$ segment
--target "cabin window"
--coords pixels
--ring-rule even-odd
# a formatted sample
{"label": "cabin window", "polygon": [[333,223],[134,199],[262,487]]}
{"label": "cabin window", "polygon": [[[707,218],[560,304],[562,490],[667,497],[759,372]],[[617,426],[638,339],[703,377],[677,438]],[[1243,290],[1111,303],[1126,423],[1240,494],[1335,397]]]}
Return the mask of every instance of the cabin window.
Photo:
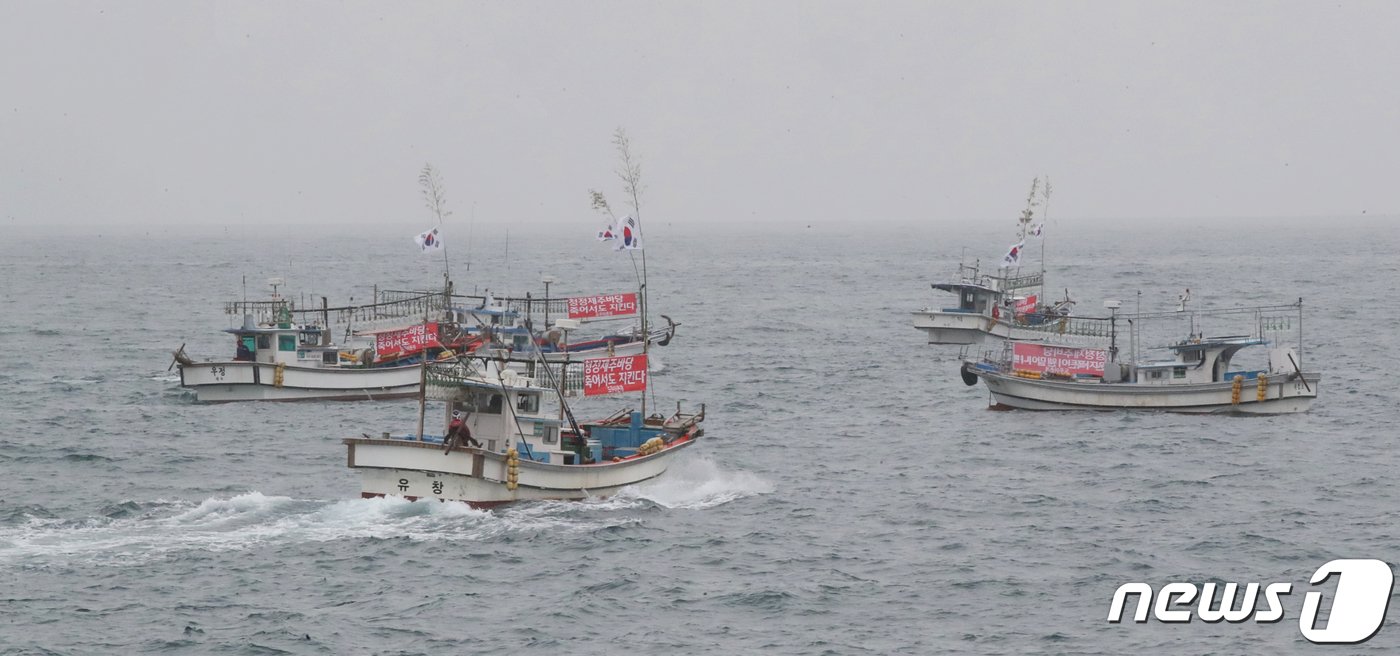
{"label": "cabin window", "polygon": [[1151,372],[1150,378],[1155,379],[1160,379],[1162,376],[1162,372],[1158,370],[1155,370]]}
{"label": "cabin window", "polygon": [[268,335],[258,335],[257,338],[257,349],[271,349],[271,337]]}
{"label": "cabin window", "polygon": [[536,394],[522,394],[518,396],[517,411],[532,414],[538,412],[539,408],[539,403],[540,397]]}
{"label": "cabin window", "polygon": [[503,409],[502,396],[499,394],[494,394],[482,392],[475,396],[473,404],[477,412],[484,414],[501,414]]}
{"label": "cabin window", "polygon": [[553,426],[548,426],[544,428],[542,441],[546,444],[555,444],[558,440],[558,428]]}
{"label": "cabin window", "polygon": [[493,452],[497,451],[497,440],[493,439],[487,439],[487,450]]}
{"label": "cabin window", "polygon": [[256,344],[255,338],[251,336],[241,336],[237,338],[234,361],[250,361],[254,360]]}
{"label": "cabin window", "polygon": [[278,335],[278,350],[284,352],[297,351],[297,341],[295,335]]}
{"label": "cabin window", "polygon": [[333,365],[338,364],[338,353],[333,351],[324,351],[322,354],[322,363],[324,364]]}
{"label": "cabin window", "polygon": [[527,344],[525,335],[516,335],[513,339],[513,350],[524,350]]}
{"label": "cabin window", "polygon": [[1183,366],[1178,366],[1173,368],[1173,379],[1186,378],[1186,368]]}

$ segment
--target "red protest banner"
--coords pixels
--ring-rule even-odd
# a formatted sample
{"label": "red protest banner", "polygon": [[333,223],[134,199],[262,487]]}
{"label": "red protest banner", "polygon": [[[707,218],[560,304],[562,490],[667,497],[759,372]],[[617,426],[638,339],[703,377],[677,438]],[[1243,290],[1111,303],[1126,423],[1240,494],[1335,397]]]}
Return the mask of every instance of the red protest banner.
{"label": "red protest banner", "polygon": [[1015,304],[1015,313],[1019,315],[1027,314],[1035,312],[1037,305],[1038,299],[1037,295],[1031,295],[1025,298],[1017,300]]}
{"label": "red protest banner", "polygon": [[643,354],[608,358],[597,358],[584,360],[584,395],[591,396],[640,391],[645,390],[647,379],[647,356]]}
{"label": "red protest banner", "polygon": [[1072,375],[1085,374],[1099,376],[1103,375],[1107,354],[1106,350],[1083,348],[1069,348],[1017,342],[1013,346],[1013,369],[1017,370]]}
{"label": "red protest banner", "polygon": [[438,336],[438,324],[434,322],[425,325],[419,324],[404,329],[384,332],[375,335],[375,346],[376,358],[380,360],[412,354],[420,351],[425,347],[439,347]]}
{"label": "red protest banner", "polygon": [[638,312],[637,293],[629,293],[568,298],[568,319],[584,319],[634,315]]}

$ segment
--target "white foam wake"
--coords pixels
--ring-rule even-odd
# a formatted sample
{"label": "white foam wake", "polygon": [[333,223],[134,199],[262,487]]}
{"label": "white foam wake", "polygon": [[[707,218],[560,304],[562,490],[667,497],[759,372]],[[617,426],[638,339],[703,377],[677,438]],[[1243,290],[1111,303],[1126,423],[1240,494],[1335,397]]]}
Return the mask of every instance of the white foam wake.
{"label": "white foam wake", "polygon": [[643,499],[667,508],[680,509],[703,509],[718,506],[738,499],[773,492],[773,485],[750,472],[727,470],[703,456],[687,455],[677,459],[662,477],[622,490],[618,495],[619,499]]}
{"label": "white foam wake", "polygon": [[667,508],[706,509],[745,497],[772,492],[772,486],[751,473],[725,470],[704,457],[682,456],[661,478],[625,489],[612,498],[585,502],[537,502],[516,504],[495,512],[478,510],[461,503],[412,502],[399,498],[308,500],[250,492],[230,497],[216,497],[198,501],[155,501],[133,515],[112,518],[104,516],[81,519],[34,518],[25,523],[0,527],[0,564],[76,563],[121,565],[156,560],[191,551],[222,552],[289,543],[335,541],[350,539],[407,539],[417,541],[484,541],[501,535],[583,533],[639,521],[623,511],[653,504]]}

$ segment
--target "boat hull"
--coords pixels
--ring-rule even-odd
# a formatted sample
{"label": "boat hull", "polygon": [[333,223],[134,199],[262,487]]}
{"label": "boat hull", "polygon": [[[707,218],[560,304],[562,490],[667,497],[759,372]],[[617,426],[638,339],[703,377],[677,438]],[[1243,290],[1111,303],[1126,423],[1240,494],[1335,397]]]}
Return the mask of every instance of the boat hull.
{"label": "boat hull", "polygon": [[1263,400],[1259,398],[1257,383],[1251,380],[1242,385],[1237,404],[1233,399],[1233,386],[1231,382],[1173,385],[1114,384],[1028,379],[995,372],[972,370],[990,390],[994,408],[1040,410],[1154,410],[1184,413],[1285,414],[1307,411],[1316,397],[1320,376],[1306,373],[1303,378],[1282,375],[1268,381]]}
{"label": "boat hull", "polygon": [[929,344],[958,345],[980,344],[988,335],[1005,338],[1009,333],[1009,328],[1006,324],[980,314],[931,310],[913,312],[913,326],[927,334]]}
{"label": "boat hull", "polygon": [[280,368],[275,364],[240,361],[194,363],[180,366],[181,386],[193,390],[199,402],[331,400],[379,400],[410,397],[418,394],[421,383],[422,369],[417,365],[363,369],[357,368],[324,368],[287,365]]}
{"label": "boat hull", "polygon": [[684,438],[651,455],[589,465],[556,465],[535,462],[522,458],[518,461],[517,486],[513,490],[507,485],[509,465],[506,455],[475,449],[459,449],[445,453],[442,444],[394,439],[350,438],[345,440],[348,466],[361,472],[362,497],[396,496],[411,499],[433,499],[464,502],[482,508],[523,500],[572,500],[609,496],[626,487],[657,477],[664,473],[675,456],[696,440]]}
{"label": "boat hull", "polygon": [[641,341],[637,341],[615,345],[611,350],[605,347],[573,351],[551,352],[543,354],[545,361],[551,363],[578,362],[591,359],[637,355],[645,352],[645,344]]}

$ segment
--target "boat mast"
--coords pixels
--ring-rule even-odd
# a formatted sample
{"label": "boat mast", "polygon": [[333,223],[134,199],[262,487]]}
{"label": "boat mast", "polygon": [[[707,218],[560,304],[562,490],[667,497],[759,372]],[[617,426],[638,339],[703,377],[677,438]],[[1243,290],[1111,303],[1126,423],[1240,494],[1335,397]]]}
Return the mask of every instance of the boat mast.
{"label": "boat mast", "polygon": [[1037,303],[1046,303],[1046,298],[1045,291],[1046,287],[1045,280],[1046,269],[1045,258],[1045,244],[1046,238],[1044,234],[1045,225],[1048,221],[1048,212],[1051,190],[1050,178],[1046,175],[1042,193],[1043,201],[1041,224],[1041,228],[1037,236],[1040,240],[1040,252],[1041,276],[1040,297]]}
{"label": "boat mast", "polygon": [[[419,180],[425,203],[437,219],[438,228],[440,234],[444,219],[452,213],[446,209],[445,190],[439,173],[430,163],[426,163],[420,173]],[[420,376],[418,434],[419,442],[424,439],[424,420],[426,409],[426,375],[428,363],[429,343],[429,315],[432,303],[430,299],[425,297],[423,308],[423,340],[420,352]],[[450,279],[450,267],[445,241],[439,241],[444,259],[444,272],[443,277],[444,291],[443,312],[450,312],[450,302],[452,285]]]}
{"label": "boat mast", "polygon": [[[630,141],[623,129],[619,128],[615,131],[613,142],[617,149],[622,167],[617,173],[624,183],[624,190],[630,197],[639,234],[645,234],[641,227],[640,208],[640,195],[641,191],[640,174],[641,170],[640,163],[635,161],[630,151]],[[649,352],[649,340],[647,284],[646,251],[644,243],[641,250],[641,269],[639,277],[639,304],[641,335],[643,342],[643,354],[647,362],[648,373],[645,386],[642,391],[641,404],[642,417],[646,418],[647,394],[651,387]]]}
{"label": "boat mast", "polygon": [[429,304],[425,303],[423,324],[424,332],[424,340],[420,354],[419,410],[417,426],[418,441],[424,441],[424,426],[426,407],[426,383],[427,361],[427,337]]}
{"label": "boat mast", "polygon": [[1016,289],[1010,289],[1012,280],[1019,280],[1021,276],[1025,242],[1037,202],[1036,198],[1039,188],[1039,177],[1033,179],[1033,183],[1027,198],[1027,204],[1018,221],[1018,228],[1017,243],[1021,251],[1017,258],[1015,274],[1011,276],[1008,271],[1008,279],[1003,282],[1003,286],[1001,302],[1004,306],[1009,299],[1012,304],[1010,308],[1011,316],[1014,323]]}

